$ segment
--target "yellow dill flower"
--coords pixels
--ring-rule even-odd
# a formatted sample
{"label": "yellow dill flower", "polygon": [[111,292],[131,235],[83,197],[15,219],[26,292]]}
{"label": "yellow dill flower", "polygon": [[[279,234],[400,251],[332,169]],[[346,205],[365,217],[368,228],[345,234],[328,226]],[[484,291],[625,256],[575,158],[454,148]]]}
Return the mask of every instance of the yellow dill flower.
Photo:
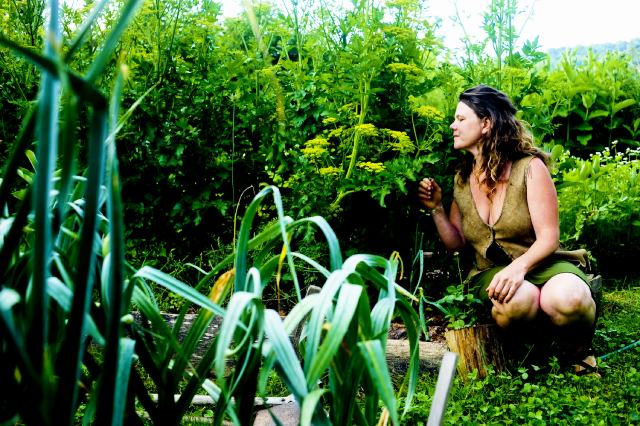
{"label": "yellow dill flower", "polygon": [[413,40],[416,38],[415,34],[411,29],[394,26],[386,26],[383,31],[388,35],[392,36],[396,38],[400,41],[405,42]]}
{"label": "yellow dill flower", "polygon": [[434,107],[427,105],[423,106],[419,106],[413,110],[418,114],[418,116],[427,120],[444,120],[444,113],[443,113]]}
{"label": "yellow dill flower", "polygon": [[393,151],[397,151],[403,154],[411,153],[415,151],[415,146],[408,135],[402,131],[398,131],[387,129],[383,129],[384,133],[388,135],[391,140],[387,143]]}
{"label": "yellow dill flower", "polygon": [[333,117],[326,117],[322,122],[323,124],[328,125],[333,124],[338,122],[337,118]]}
{"label": "yellow dill flower", "polygon": [[386,6],[388,7],[407,8],[414,8],[416,3],[415,0],[387,0],[386,2]]}
{"label": "yellow dill flower", "polygon": [[306,142],[305,145],[308,148],[317,147],[321,148],[330,145],[330,143],[324,138],[320,136],[317,137]]}
{"label": "yellow dill flower", "polygon": [[387,66],[391,72],[407,74],[408,75],[419,76],[423,74],[422,70],[414,65],[410,65],[402,63],[392,63]]}
{"label": "yellow dill flower", "polygon": [[342,169],[337,167],[329,166],[330,167],[325,167],[321,168],[318,170],[321,175],[332,176],[338,176],[342,174]]}
{"label": "yellow dill flower", "polygon": [[330,138],[334,137],[339,138],[341,137],[343,132],[344,132],[345,128],[344,126],[341,126],[337,128],[332,130],[328,133],[328,137]]}
{"label": "yellow dill flower", "polygon": [[356,166],[366,171],[377,173],[381,172],[385,170],[383,163],[377,162],[359,162]]}
{"label": "yellow dill flower", "polygon": [[351,112],[356,110],[357,106],[357,104],[355,103],[349,103],[344,105],[337,110],[340,112]]}
{"label": "yellow dill flower", "polygon": [[301,150],[304,156],[308,158],[309,160],[313,161],[321,158],[323,154],[324,154],[328,151],[327,150],[321,147],[313,146],[312,147],[308,147]]}
{"label": "yellow dill flower", "polygon": [[373,124],[367,123],[363,124],[359,124],[354,127],[356,134],[357,134],[363,137],[370,137],[377,136],[378,134],[378,130]]}

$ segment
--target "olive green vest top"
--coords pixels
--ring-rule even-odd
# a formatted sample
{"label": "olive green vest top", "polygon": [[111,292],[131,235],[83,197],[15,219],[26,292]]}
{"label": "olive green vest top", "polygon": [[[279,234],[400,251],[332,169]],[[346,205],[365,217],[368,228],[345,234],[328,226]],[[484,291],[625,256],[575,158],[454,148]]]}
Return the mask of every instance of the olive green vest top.
{"label": "olive green vest top", "polygon": [[460,175],[456,175],[454,189],[454,199],[462,215],[462,231],[467,243],[471,245],[475,251],[476,257],[475,268],[469,273],[471,275],[499,264],[505,264],[525,253],[534,242],[536,238],[527,203],[527,173],[531,160],[535,157],[527,156],[513,162],[506,191],[502,212],[493,226],[486,224],[481,218],[478,212],[472,196],[469,179],[465,183],[461,183]]}

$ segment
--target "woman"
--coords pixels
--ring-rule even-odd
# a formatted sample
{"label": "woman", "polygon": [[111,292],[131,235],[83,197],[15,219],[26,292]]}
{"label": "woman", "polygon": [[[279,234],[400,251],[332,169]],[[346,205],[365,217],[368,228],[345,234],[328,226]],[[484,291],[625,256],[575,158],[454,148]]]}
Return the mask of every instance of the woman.
{"label": "woman", "polygon": [[[466,151],[470,154],[454,179],[454,198],[447,216],[443,207],[441,187],[432,179],[423,179],[419,186],[419,200],[430,210],[441,240],[449,251],[458,251],[468,244],[475,250],[475,268],[469,273],[470,288],[478,288],[478,295],[491,302],[491,315],[502,329],[531,324],[535,320],[546,320],[554,329],[561,342],[570,339],[575,357],[589,347],[595,325],[596,307],[585,274],[559,252],[559,227],[557,194],[546,164],[546,156],[534,147],[532,136],[515,116],[516,108],[505,94],[488,86],[480,85],[461,93],[452,125],[454,149]],[[595,359],[590,357],[583,361],[594,367]]]}

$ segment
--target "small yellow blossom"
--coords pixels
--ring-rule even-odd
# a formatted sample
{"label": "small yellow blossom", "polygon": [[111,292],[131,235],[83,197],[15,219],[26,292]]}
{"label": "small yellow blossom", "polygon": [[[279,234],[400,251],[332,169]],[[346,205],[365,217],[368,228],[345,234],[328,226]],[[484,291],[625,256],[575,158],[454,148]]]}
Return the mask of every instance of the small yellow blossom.
{"label": "small yellow blossom", "polygon": [[323,124],[328,125],[333,124],[338,122],[337,118],[333,117],[326,117],[322,122]]}
{"label": "small yellow blossom", "polygon": [[409,29],[396,26],[385,26],[384,31],[387,35],[392,36],[402,42],[406,42],[411,41],[416,39],[416,35],[413,31]]}
{"label": "small yellow blossom", "polygon": [[355,103],[349,103],[344,105],[337,110],[340,112],[348,112],[355,111],[357,107],[357,104]]}
{"label": "small yellow blossom", "polygon": [[358,164],[357,162],[357,167],[370,172],[377,173],[381,172],[385,170],[383,163],[377,162],[359,162]]}
{"label": "small yellow blossom", "polygon": [[436,120],[436,121],[444,119],[444,113],[443,113],[434,107],[427,105],[419,106],[413,110],[422,118],[429,120]]}
{"label": "small yellow blossom", "polygon": [[423,74],[422,70],[414,65],[410,65],[402,63],[392,63],[387,66],[391,72],[398,73],[402,73],[408,75],[419,76]]}
{"label": "small yellow blossom", "polygon": [[416,3],[415,0],[387,0],[386,2],[386,6],[388,7],[407,8],[414,8]]}
{"label": "small yellow blossom", "polygon": [[356,134],[357,134],[363,137],[370,137],[377,136],[378,134],[378,130],[373,124],[367,123],[363,124],[359,124],[354,127]]}
{"label": "small yellow blossom", "polygon": [[317,147],[322,148],[327,146],[331,144],[324,138],[320,136],[317,137],[306,142],[305,145],[308,148]]}
{"label": "small yellow blossom", "polygon": [[404,132],[387,129],[383,129],[384,133],[388,135],[391,140],[388,144],[393,151],[397,151],[402,154],[406,154],[411,153],[415,151],[415,146],[408,135]]}
{"label": "small yellow blossom", "polygon": [[322,175],[331,176],[337,176],[342,174],[342,169],[337,167],[330,166],[328,167],[324,167],[319,169],[319,173]]}
{"label": "small yellow blossom", "polygon": [[332,130],[328,133],[328,137],[330,138],[334,137],[339,138],[341,137],[345,129],[345,127],[343,126],[341,126],[337,128]]}
{"label": "small yellow blossom", "polygon": [[321,158],[323,154],[324,154],[328,151],[326,149],[319,147],[308,147],[301,150],[304,156],[313,161]]}

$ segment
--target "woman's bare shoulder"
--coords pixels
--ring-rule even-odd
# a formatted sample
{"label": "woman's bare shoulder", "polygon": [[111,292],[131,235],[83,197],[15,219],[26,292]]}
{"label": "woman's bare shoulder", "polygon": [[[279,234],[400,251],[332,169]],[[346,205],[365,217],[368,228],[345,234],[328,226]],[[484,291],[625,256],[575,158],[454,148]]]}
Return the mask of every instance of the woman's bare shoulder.
{"label": "woman's bare shoulder", "polygon": [[530,160],[527,166],[527,179],[534,179],[542,177],[550,176],[549,170],[546,164],[543,160],[538,157],[533,156]]}

